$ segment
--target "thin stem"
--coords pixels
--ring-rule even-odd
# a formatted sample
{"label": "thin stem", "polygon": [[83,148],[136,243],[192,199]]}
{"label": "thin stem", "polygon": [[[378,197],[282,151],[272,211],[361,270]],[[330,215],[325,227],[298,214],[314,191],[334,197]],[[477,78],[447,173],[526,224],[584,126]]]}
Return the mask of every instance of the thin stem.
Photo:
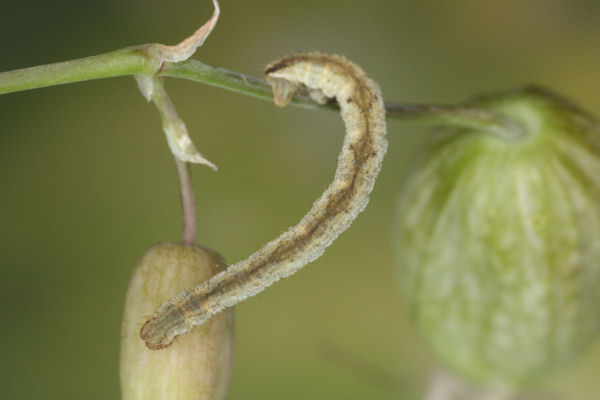
{"label": "thin stem", "polygon": [[[102,55],[76,60],[0,73],[0,94],[88,80],[128,75],[154,75],[186,79],[266,100],[272,101],[272,90],[270,85],[264,80],[225,69],[211,66],[196,60],[189,60],[178,63],[165,62],[162,53],[164,46],[151,44],[116,51]],[[508,139],[513,139],[522,136],[521,127],[514,121],[492,111],[465,105],[426,105],[386,103],[386,109],[388,118],[432,124],[481,130]],[[335,104],[319,105],[305,95],[295,95],[290,104],[311,109],[321,108],[333,110],[339,109]]]}
{"label": "thin stem", "polygon": [[[187,142],[191,143],[187,135],[187,131],[183,122],[178,115],[159,77],[155,77],[148,80],[142,79],[138,79],[142,92],[150,97],[158,109],[162,120],[164,130],[172,150],[177,145],[172,142]],[[182,243],[191,246],[195,245],[196,231],[196,214],[194,193],[189,166],[185,160],[187,159],[178,156],[181,150],[173,151],[178,174],[182,209]],[[197,151],[192,146],[192,151]]]}
{"label": "thin stem", "polygon": [[[516,139],[522,135],[521,128],[516,122],[495,112],[465,105],[434,105],[400,104],[387,102],[385,106],[387,117],[407,121],[480,130],[507,139]],[[196,60],[191,59],[180,63],[166,63],[160,72],[161,76],[180,78],[189,80],[232,91],[265,100],[272,101],[273,97],[271,85],[264,80],[218,67],[213,67]],[[290,104],[310,109],[323,108],[339,111],[337,105],[333,104],[319,105],[307,95],[295,94]]]}
{"label": "thin stem", "polygon": [[[160,73],[161,76],[185,79],[231,91],[268,101],[273,101],[273,96],[272,87],[265,80],[233,71],[218,67],[214,67],[196,60],[191,59],[184,62],[178,63],[165,63]],[[331,104],[325,105],[319,105],[308,96],[296,94],[290,104],[311,109],[324,108],[340,111],[337,107]]]}
{"label": "thin stem", "polygon": [[0,73],[0,94],[4,94],[76,82],[105,78],[138,74],[152,74],[161,66],[156,64],[156,60],[154,56],[155,48],[151,45],[127,48],[91,57],[21,69]]}
{"label": "thin stem", "polygon": [[421,122],[438,125],[472,129],[486,132],[503,138],[512,140],[520,138],[524,134],[521,125],[515,121],[498,113],[492,111],[474,107],[467,105],[422,105],[398,104],[386,103],[386,112],[388,116],[395,117],[416,122]]}
{"label": "thin stem", "polygon": [[195,200],[189,164],[175,158],[179,182],[181,198],[182,212],[182,244],[192,246],[195,244],[197,226],[196,223],[196,215]]}

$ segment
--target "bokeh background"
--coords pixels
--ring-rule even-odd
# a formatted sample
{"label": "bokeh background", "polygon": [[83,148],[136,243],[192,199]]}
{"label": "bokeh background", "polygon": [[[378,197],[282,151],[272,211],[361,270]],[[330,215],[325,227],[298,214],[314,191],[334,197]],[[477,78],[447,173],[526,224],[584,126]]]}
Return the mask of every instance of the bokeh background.
{"label": "bokeh background", "polygon": [[[132,78],[125,77],[0,96],[0,399],[119,399],[118,364],[120,320],[128,278],[138,256],[150,243],[179,240],[180,214],[175,170],[155,109],[139,95]],[[315,50],[344,54],[361,65],[380,84],[387,100],[414,102],[456,102],[477,94],[513,88],[533,82],[555,89],[595,114],[600,115],[600,1],[521,0],[387,1],[314,0],[294,1],[222,1],[222,16],[215,31],[194,57],[211,64],[258,76],[266,63],[289,52]],[[229,399],[418,399],[437,364],[405,316],[393,268],[392,223],[396,198],[417,149],[428,138],[428,128],[390,120],[388,155],[368,208],[319,260],[236,308],[237,356]],[[201,152],[220,167],[217,174],[202,166],[192,168],[198,205],[199,243],[219,251],[231,262],[240,260],[299,220],[332,177],[343,134],[342,122],[335,113],[294,108],[276,109],[271,103],[185,81],[168,80],[167,87]],[[205,21],[213,10],[209,0],[53,0],[2,0],[0,18],[0,71],[82,57],[146,42],[176,43]],[[600,345],[594,345],[568,370],[552,378],[536,390],[557,394],[559,399],[600,399]]]}

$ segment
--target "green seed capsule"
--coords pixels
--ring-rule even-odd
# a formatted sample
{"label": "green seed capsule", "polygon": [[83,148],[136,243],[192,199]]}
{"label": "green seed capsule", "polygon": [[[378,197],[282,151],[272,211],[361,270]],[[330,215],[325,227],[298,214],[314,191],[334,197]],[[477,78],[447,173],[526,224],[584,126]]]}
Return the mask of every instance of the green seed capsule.
{"label": "green seed capsule", "polygon": [[146,319],[164,302],[181,291],[199,284],[224,269],[226,265],[218,255],[204,249],[172,243],[162,243],[150,247],[140,258],[132,275],[126,299],[121,336],[121,355],[120,374],[123,400],[217,400],[226,398],[233,360],[234,337],[233,326],[233,310],[229,309],[214,317],[201,327],[194,328],[189,334],[179,338],[169,347],[159,350],[149,350],[139,336],[140,328]]}
{"label": "green seed capsule", "polygon": [[398,248],[401,281],[411,314],[433,351],[445,365],[480,383],[516,387],[529,384],[573,359],[598,334],[600,323],[600,162],[600,127],[593,119],[557,97],[534,89],[530,89],[476,101],[473,106],[495,111],[519,123],[524,131],[523,137],[513,141],[476,131],[448,132],[431,145],[405,187],[399,203]]}

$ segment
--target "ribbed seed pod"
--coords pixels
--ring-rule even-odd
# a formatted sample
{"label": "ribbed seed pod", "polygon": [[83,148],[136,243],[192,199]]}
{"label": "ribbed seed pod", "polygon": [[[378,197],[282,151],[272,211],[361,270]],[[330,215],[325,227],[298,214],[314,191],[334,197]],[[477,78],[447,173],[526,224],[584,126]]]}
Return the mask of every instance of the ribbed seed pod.
{"label": "ribbed seed pod", "polygon": [[120,374],[123,400],[220,400],[226,398],[232,368],[234,343],[233,310],[229,309],[214,317],[203,326],[194,328],[189,334],[179,338],[168,347],[160,350],[149,350],[139,336],[140,329],[146,318],[164,302],[184,289],[197,285],[223,270],[226,266],[223,260],[216,254],[201,248],[172,243],[161,243],[147,249],[139,260],[132,275],[126,299],[121,338],[121,355]]}
{"label": "ribbed seed pod", "polygon": [[477,131],[448,132],[433,142],[406,184],[400,199],[396,226],[401,284],[412,316],[435,353],[445,365],[480,383],[516,387],[527,385],[574,358],[598,334],[600,323],[600,138],[600,127],[593,119],[558,97],[535,89],[488,97],[474,103],[475,107],[496,111],[522,125],[524,137],[511,141]]}

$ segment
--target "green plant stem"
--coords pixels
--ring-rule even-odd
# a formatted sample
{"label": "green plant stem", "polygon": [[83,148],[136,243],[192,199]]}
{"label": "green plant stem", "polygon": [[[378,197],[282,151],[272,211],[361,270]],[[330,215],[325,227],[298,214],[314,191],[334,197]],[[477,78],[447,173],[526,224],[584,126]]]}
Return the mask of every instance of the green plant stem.
{"label": "green plant stem", "polygon": [[[474,108],[467,105],[433,105],[401,104],[387,102],[385,106],[387,117],[408,121],[481,130],[506,138],[513,139],[521,136],[521,128],[517,123],[497,113],[479,108]],[[160,74],[167,77],[182,78],[266,100],[272,101],[272,90],[270,85],[264,80],[221,68],[210,66],[196,60],[188,60],[177,64],[166,63]],[[335,104],[318,105],[309,96],[296,94],[290,104],[307,108],[325,108],[333,110],[340,110]]]}
{"label": "green plant stem", "polygon": [[[123,49],[101,55],[75,60],[0,73],[0,94],[4,94],[37,88],[96,79],[128,75],[156,75],[190,80],[266,100],[272,101],[272,93],[270,85],[261,79],[225,69],[211,66],[196,60],[188,60],[177,64],[162,61],[158,45],[151,44]],[[420,105],[385,103],[388,118],[432,124],[481,130],[504,138],[513,139],[521,135],[521,130],[518,124],[492,111],[471,107],[467,105]],[[333,104],[319,105],[304,95],[296,95],[290,104],[307,108],[338,110],[337,106]]]}
{"label": "green plant stem", "polygon": [[153,47],[149,45],[123,49],[91,57],[21,69],[0,73],[0,94],[4,94],[70,83],[121,76],[139,74],[154,74],[159,66],[153,56]]}
{"label": "green plant stem", "polygon": [[468,105],[418,105],[386,103],[386,112],[388,116],[411,121],[443,126],[450,126],[481,131],[507,139],[512,140],[518,139],[524,134],[523,129],[519,123],[498,113],[480,108],[476,108]]}

